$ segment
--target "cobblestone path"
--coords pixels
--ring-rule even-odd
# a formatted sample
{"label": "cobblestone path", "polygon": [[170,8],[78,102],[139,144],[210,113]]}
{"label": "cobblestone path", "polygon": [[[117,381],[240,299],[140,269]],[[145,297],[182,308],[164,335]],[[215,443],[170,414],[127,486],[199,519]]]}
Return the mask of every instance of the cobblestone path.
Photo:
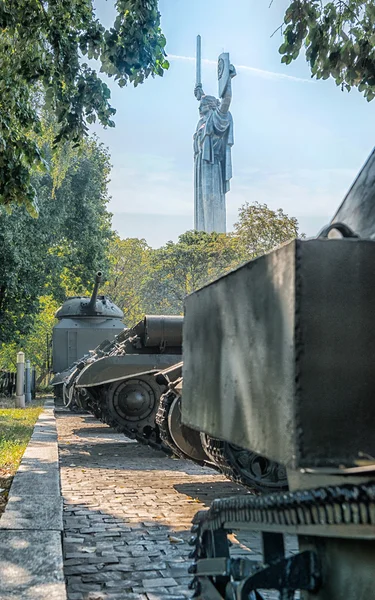
{"label": "cobblestone path", "polygon": [[[209,469],[199,467],[190,462],[168,457],[163,453],[141,445],[118,434],[89,415],[79,415],[56,409],[59,444],[62,492],[64,499],[64,569],[67,582],[68,600],[183,600],[193,594],[187,587],[190,580],[186,570],[191,561],[187,556],[191,549],[188,545],[191,520],[196,511],[209,505],[214,498],[228,496],[246,491]],[[259,535],[248,534],[245,543],[238,545],[239,552],[247,551],[257,561],[261,559]]]}

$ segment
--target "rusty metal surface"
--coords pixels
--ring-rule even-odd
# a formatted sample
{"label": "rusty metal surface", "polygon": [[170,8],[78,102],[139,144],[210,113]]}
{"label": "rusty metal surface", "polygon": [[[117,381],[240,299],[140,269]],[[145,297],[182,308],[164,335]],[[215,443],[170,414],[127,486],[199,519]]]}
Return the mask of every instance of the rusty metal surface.
{"label": "rusty metal surface", "polygon": [[293,468],[305,467],[352,466],[364,455],[375,456],[375,439],[372,432],[375,419],[375,371],[372,364],[375,351],[375,325],[373,315],[375,300],[375,243],[367,240],[317,240],[292,242],[267,255],[253,261],[186,298],[184,330],[184,379],[182,417],[186,424],[233,443],[257,452]]}
{"label": "rusty metal surface", "polygon": [[[357,177],[343,201],[333,218],[331,222],[343,222],[351,228],[362,237],[371,238],[375,235],[375,150],[373,150],[364,166]],[[329,237],[338,237],[333,232]]]}

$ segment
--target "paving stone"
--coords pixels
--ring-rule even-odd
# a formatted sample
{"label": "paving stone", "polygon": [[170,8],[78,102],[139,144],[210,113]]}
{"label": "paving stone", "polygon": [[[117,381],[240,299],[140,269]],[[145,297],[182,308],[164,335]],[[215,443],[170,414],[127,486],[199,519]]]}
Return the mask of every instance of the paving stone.
{"label": "paving stone", "polygon": [[[231,496],[247,491],[209,469],[200,467],[188,461],[172,460],[164,454],[130,440],[98,422],[90,415],[76,415],[63,411],[57,411],[57,419],[61,474],[61,487],[64,500],[65,574],[68,585],[68,600],[183,600],[193,593],[187,588],[191,578],[187,570],[192,561],[188,557],[191,519],[197,511],[209,506],[214,498]],[[240,540],[242,546],[238,546],[238,554],[258,558],[261,554],[260,535],[247,532]],[[174,544],[169,541],[169,535],[182,539],[182,543]],[[267,594],[268,600],[278,597]]]}
{"label": "paving stone", "polygon": [[177,582],[172,578],[157,578],[153,579],[146,579],[142,581],[142,583],[145,589],[148,589],[162,587],[168,588],[169,587],[176,586]]}

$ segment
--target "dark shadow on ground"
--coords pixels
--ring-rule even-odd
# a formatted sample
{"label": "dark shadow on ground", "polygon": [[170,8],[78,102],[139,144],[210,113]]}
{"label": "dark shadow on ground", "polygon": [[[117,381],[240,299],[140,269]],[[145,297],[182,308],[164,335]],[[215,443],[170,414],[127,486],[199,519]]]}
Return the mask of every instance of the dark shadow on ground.
{"label": "dark shadow on ground", "polygon": [[176,459],[163,452],[124,438],[123,444],[110,441],[101,443],[92,438],[92,442],[80,443],[59,441],[60,460],[61,465],[67,467],[79,463],[82,467],[118,470],[125,471],[151,471],[155,470],[178,471],[189,475],[202,473],[208,475],[219,474],[212,469],[199,467],[190,461],[182,461],[178,459],[179,469],[176,468]]}
{"label": "dark shadow on ground", "polygon": [[251,491],[240,485],[237,485],[228,481],[228,490],[223,493],[223,488],[226,485],[221,482],[211,482],[199,481],[193,484],[187,483],[178,484],[174,485],[174,489],[178,492],[194,498],[207,505],[209,505],[212,501],[220,495],[221,498],[226,497],[230,497],[238,494],[241,495],[251,495]]}
{"label": "dark shadow on ground", "polygon": [[[79,429],[73,430],[75,435],[79,437],[85,437],[88,435],[99,434],[103,435],[103,431],[107,435],[115,435],[113,434],[120,435],[124,435],[124,439],[126,436],[120,432],[119,432],[112,428],[108,427],[106,427],[104,431],[103,426],[96,426],[98,427],[92,426],[94,427],[87,427],[83,429]],[[88,421],[87,419],[86,422]]]}
{"label": "dark shadow on ground", "polygon": [[[167,525],[160,520],[149,518],[141,521],[113,515],[109,510],[98,510],[83,502],[75,504],[70,503],[65,505],[65,514],[67,523],[73,514],[88,518],[94,524],[104,523],[113,536],[102,531],[95,532],[95,524],[91,535],[87,530],[66,525],[64,537],[64,570],[67,584],[68,600],[75,598],[77,593],[83,593],[83,600],[91,600],[96,592],[100,600],[134,598],[136,594],[148,594],[149,600],[165,600],[169,597],[174,600],[181,600],[193,596],[188,586],[193,578],[187,571],[192,562],[188,555],[192,549],[188,542],[191,536],[190,527],[177,528]],[[258,535],[249,533],[243,543],[235,541],[232,550],[236,556],[245,556],[258,564],[260,559]],[[273,600],[279,597],[276,592],[264,595],[264,600]],[[164,577],[166,588],[161,584]]]}

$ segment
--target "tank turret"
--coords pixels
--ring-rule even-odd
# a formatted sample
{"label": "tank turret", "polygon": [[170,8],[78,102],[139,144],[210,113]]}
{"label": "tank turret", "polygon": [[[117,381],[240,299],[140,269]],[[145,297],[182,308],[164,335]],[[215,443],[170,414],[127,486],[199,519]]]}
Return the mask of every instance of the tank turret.
{"label": "tank turret", "polygon": [[122,319],[124,315],[120,308],[113,303],[108,296],[102,295],[98,295],[99,287],[102,280],[102,272],[98,271],[95,278],[95,282],[91,297],[77,296],[69,297],[57,311],[54,316],[59,320],[65,318],[75,319],[88,318],[102,318],[100,317]]}
{"label": "tank turret", "polygon": [[87,307],[87,312],[90,314],[94,312],[95,310],[98,293],[99,285],[101,283],[102,279],[102,272],[98,271],[95,278],[95,283],[91,298],[89,303]]}
{"label": "tank turret", "polygon": [[111,340],[124,329],[122,310],[110,300],[108,296],[98,294],[103,275],[101,271],[97,271],[91,297],[77,296],[69,297],[57,311],[55,315],[59,322],[54,326],[52,339],[53,347],[53,373],[60,373],[69,368],[75,361],[95,348],[105,340]]}

